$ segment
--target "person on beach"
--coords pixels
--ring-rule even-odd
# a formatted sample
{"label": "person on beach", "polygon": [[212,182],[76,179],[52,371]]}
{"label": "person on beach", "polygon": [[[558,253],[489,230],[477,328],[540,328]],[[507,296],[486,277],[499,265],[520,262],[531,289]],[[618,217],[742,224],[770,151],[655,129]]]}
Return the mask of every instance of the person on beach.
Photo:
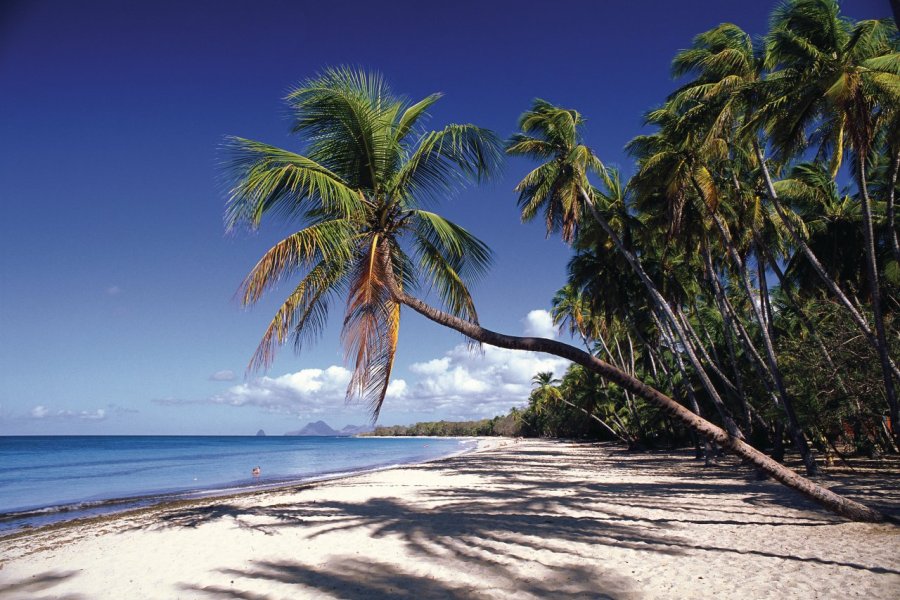
{"label": "person on beach", "polygon": [[259,466],[257,466],[252,469],[251,474],[252,472],[253,477],[259,477],[261,473],[261,470]]}

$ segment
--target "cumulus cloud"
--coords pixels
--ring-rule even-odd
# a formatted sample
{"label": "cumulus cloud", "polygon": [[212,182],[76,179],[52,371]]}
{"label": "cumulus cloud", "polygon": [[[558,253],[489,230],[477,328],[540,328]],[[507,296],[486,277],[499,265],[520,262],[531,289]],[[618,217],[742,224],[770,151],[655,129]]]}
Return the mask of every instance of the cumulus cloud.
{"label": "cumulus cloud", "polygon": [[220,370],[210,375],[209,379],[213,381],[232,381],[236,378],[235,373],[231,370]]}
{"label": "cumulus cloud", "polygon": [[413,364],[409,367],[410,371],[420,376],[418,380],[406,383],[404,394],[389,405],[393,411],[406,409],[419,411],[430,410],[439,414],[441,418],[458,419],[470,419],[483,418],[505,413],[510,407],[521,404],[527,399],[532,387],[531,379],[538,372],[551,371],[560,376],[570,364],[568,360],[532,352],[513,351],[485,345],[482,352],[471,351],[462,343],[446,353],[443,357]]}
{"label": "cumulus cloud", "polygon": [[558,333],[557,327],[553,324],[552,317],[548,311],[541,309],[537,309],[529,312],[522,322],[524,326],[525,335],[538,337],[551,338],[555,338]]}

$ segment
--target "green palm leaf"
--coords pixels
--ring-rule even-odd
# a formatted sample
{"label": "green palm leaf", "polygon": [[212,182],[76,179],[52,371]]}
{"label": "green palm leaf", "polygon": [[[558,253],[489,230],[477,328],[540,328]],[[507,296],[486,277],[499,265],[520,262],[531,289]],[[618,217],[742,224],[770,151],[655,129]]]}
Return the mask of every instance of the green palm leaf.
{"label": "green palm leaf", "polygon": [[295,217],[303,211],[316,208],[337,212],[343,216],[350,216],[359,210],[359,194],[334,173],[312,159],[265,144],[237,137],[230,137],[225,147],[230,156],[225,168],[235,180],[226,209],[226,229],[231,230],[243,222],[253,228],[258,227],[264,214],[287,219]]}

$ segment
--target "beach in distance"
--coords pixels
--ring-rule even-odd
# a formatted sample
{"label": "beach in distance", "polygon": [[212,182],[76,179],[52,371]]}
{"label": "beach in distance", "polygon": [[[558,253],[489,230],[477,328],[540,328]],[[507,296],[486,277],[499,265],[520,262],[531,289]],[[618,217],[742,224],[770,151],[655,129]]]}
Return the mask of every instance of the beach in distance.
{"label": "beach in distance", "polygon": [[[337,479],[234,494],[227,497],[188,499],[16,533],[0,538],[0,598],[619,598],[895,598],[900,585],[900,528],[893,524],[853,523],[824,511],[778,483],[759,480],[729,457],[710,467],[702,467],[686,453],[632,453],[604,444],[494,438],[483,442],[476,452]],[[858,465],[852,479],[836,469],[822,480],[834,489],[895,516],[900,515],[900,483],[895,473],[867,471]]]}

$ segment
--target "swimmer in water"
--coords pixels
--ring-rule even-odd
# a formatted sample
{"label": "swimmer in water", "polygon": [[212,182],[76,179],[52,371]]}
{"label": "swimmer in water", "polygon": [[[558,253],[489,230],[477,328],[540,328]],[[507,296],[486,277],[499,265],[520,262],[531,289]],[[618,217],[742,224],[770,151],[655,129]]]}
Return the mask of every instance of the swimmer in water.
{"label": "swimmer in water", "polygon": [[254,477],[259,477],[261,473],[261,470],[259,466],[257,466],[253,468],[251,472]]}

